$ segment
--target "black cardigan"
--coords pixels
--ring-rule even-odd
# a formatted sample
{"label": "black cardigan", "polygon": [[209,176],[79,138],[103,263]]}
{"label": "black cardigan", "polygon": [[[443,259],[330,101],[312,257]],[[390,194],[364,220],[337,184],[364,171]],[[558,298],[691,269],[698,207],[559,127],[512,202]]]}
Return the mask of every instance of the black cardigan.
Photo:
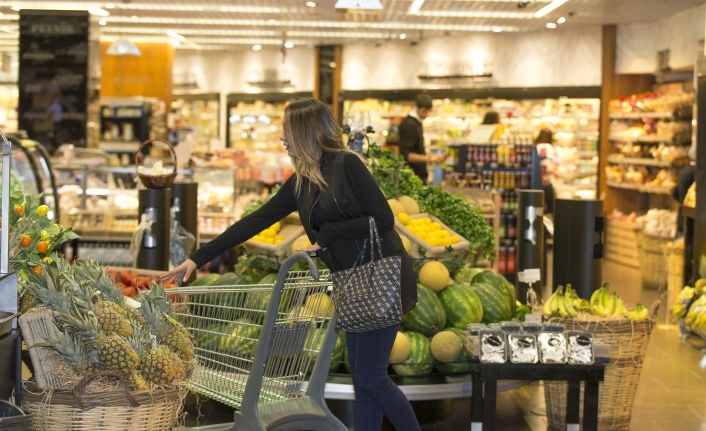
{"label": "black cardigan", "polygon": [[[245,241],[293,212],[297,210],[309,240],[326,249],[317,252],[324,264],[334,272],[353,267],[360,254],[364,241],[369,238],[369,228],[368,215],[374,217],[382,243],[383,256],[397,255],[402,257],[402,308],[405,313],[413,309],[417,301],[416,279],[410,259],[394,226],[394,217],[384,195],[363,162],[354,153],[324,153],[320,161],[320,168],[327,186],[320,192],[310,185],[308,179],[304,179],[298,197],[295,192],[295,176],[290,177],[270,200],[258,210],[237,222],[216,238],[195,251],[191,259],[200,267],[219,256],[232,247]],[[312,209],[318,200],[319,213],[327,220],[316,231],[311,215]],[[369,244],[363,263],[370,262]]]}

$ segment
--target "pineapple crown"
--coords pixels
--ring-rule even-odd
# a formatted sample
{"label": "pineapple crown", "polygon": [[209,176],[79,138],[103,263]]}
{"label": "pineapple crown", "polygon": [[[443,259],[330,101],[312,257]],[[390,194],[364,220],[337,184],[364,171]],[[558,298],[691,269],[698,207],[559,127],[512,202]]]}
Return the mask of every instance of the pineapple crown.
{"label": "pineapple crown", "polygon": [[70,313],[60,313],[60,320],[66,325],[72,328],[74,334],[80,337],[87,344],[92,346],[100,342],[105,336],[105,334],[93,312],[84,313],[74,304]]}
{"label": "pineapple crown", "polygon": [[84,372],[87,367],[89,362],[89,357],[78,337],[70,334],[68,330],[60,331],[58,327],[55,328],[57,339],[47,339],[48,343],[53,347],[60,357],[71,366],[76,373],[81,374]]}
{"label": "pineapple crown", "polygon": [[23,286],[45,305],[55,313],[68,313],[70,309],[69,295],[66,295],[61,282],[58,278],[54,277],[51,271],[42,271],[39,276],[32,271],[27,271],[28,280],[23,282]]}
{"label": "pineapple crown", "polygon": [[133,349],[137,353],[139,357],[142,357],[144,353],[152,347],[152,336],[148,330],[142,325],[135,321],[130,318],[130,323],[133,327],[133,331],[131,335],[127,339],[128,342]]}
{"label": "pineapple crown", "polygon": [[[140,300],[141,305],[138,309],[141,315],[142,315],[149,326],[153,334],[161,334],[164,327],[164,320],[163,318],[164,314],[151,302],[147,300],[141,301]],[[143,296],[141,292],[140,297]]]}

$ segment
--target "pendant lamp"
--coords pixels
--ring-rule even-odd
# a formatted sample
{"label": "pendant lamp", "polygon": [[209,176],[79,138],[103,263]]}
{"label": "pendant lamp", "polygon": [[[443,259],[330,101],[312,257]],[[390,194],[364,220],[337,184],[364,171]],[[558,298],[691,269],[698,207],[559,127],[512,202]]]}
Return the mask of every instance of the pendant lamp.
{"label": "pendant lamp", "polygon": [[124,38],[119,38],[112,43],[107,50],[107,55],[120,56],[140,56],[141,54],[140,50],[135,44]]}

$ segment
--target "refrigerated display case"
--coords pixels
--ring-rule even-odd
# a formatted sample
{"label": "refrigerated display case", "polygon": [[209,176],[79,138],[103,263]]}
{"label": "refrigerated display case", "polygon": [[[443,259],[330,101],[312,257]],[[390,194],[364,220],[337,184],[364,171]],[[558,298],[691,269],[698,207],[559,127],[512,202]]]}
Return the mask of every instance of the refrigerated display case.
{"label": "refrigerated display case", "polygon": [[219,139],[220,113],[220,93],[208,93],[206,94],[174,94],[171,106],[171,118],[169,122],[170,129],[176,130],[192,129],[198,146],[208,148],[211,139]]}

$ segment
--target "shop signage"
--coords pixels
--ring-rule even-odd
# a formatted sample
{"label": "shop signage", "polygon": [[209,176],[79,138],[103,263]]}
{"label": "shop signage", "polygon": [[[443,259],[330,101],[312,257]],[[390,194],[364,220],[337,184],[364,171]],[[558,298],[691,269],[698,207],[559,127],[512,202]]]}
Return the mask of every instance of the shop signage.
{"label": "shop signage", "polygon": [[84,11],[55,11],[21,10],[19,22],[20,31],[19,62],[19,101],[18,116],[19,128],[26,131],[29,137],[38,141],[47,147],[50,152],[61,144],[69,143],[79,146],[85,146],[86,136],[89,29],[89,13]]}

